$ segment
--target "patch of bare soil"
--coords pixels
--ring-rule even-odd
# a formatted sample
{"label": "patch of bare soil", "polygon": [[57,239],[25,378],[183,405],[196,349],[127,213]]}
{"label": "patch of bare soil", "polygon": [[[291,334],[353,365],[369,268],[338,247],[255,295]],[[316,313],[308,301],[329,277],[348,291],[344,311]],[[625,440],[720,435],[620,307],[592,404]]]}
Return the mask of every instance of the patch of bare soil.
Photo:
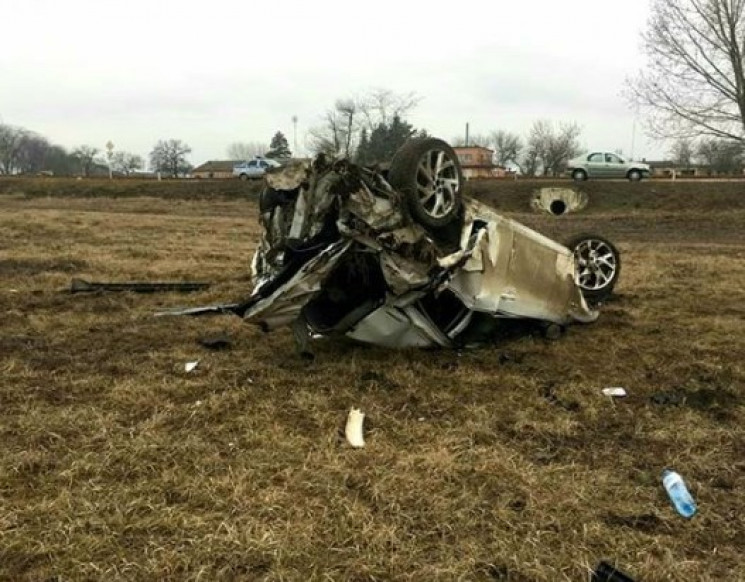
{"label": "patch of bare soil", "polygon": [[[245,199],[198,200],[100,196],[69,199],[0,195],[0,306],[3,316],[0,350],[0,578],[10,580],[91,579],[182,580],[587,580],[594,565],[604,559],[642,581],[745,579],[742,551],[745,537],[745,333],[745,247],[743,206],[710,199],[708,209],[667,203],[661,208],[613,204],[562,217],[539,215],[517,204],[503,211],[557,238],[591,230],[612,238],[622,252],[623,270],[617,292],[595,324],[574,327],[554,343],[528,333],[506,334],[495,344],[473,351],[394,351],[337,341],[318,341],[313,362],[296,357],[290,332],[265,334],[231,317],[155,318],[160,308],[241,299],[247,292],[250,257],[258,239],[255,203]],[[68,293],[71,277],[116,281],[210,280],[214,286],[199,294]],[[687,522],[673,511],[660,484],[660,472],[667,466],[682,473],[699,505],[699,514]],[[366,448],[353,451],[339,433],[351,406],[366,412]],[[615,401],[599,393],[606,386],[624,386],[630,396]],[[199,342],[214,335],[231,339],[221,350],[210,349]],[[200,365],[188,374],[183,364],[197,359]]]}

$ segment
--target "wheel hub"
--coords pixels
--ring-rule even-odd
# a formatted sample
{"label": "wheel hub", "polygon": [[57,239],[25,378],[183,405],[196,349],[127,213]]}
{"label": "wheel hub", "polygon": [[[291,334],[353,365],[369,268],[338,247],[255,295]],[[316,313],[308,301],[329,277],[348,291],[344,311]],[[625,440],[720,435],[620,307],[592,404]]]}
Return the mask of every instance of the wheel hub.
{"label": "wheel hub", "polygon": [[444,216],[450,213],[455,202],[455,191],[459,185],[459,181],[455,165],[445,152],[435,150],[425,153],[422,157],[420,163],[420,171],[423,181],[419,188],[419,195],[422,205],[431,216],[436,217]]}
{"label": "wheel hub", "polygon": [[604,242],[596,240],[586,240],[575,249],[575,258],[577,266],[576,281],[582,288],[590,290],[598,290],[610,284],[615,274],[617,266],[612,252]]}

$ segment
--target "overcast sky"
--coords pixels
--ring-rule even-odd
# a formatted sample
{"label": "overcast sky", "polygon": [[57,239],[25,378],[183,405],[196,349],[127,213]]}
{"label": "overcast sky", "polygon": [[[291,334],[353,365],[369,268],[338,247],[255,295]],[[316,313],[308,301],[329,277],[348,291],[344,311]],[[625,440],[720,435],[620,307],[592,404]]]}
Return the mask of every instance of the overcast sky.
{"label": "overcast sky", "polygon": [[371,88],[385,88],[400,93],[415,92],[422,100],[408,119],[415,126],[447,140],[463,135],[468,121],[473,135],[503,129],[525,135],[534,119],[579,123],[582,143],[589,148],[620,149],[638,159],[664,156],[667,146],[648,140],[622,95],[625,79],[644,67],[639,38],[648,18],[649,0],[606,2],[600,0],[448,1],[378,0],[371,2],[324,0],[286,0],[266,2],[163,0],[0,0],[0,121],[31,129],[68,148],[87,143],[102,149],[110,139],[117,149],[147,155],[157,139],[180,138],[192,146],[191,162],[196,165],[210,159],[226,159],[226,147],[234,141],[269,141],[277,130],[284,132],[293,148],[293,115],[298,116],[297,137],[302,148],[306,133],[339,98],[361,95]]}

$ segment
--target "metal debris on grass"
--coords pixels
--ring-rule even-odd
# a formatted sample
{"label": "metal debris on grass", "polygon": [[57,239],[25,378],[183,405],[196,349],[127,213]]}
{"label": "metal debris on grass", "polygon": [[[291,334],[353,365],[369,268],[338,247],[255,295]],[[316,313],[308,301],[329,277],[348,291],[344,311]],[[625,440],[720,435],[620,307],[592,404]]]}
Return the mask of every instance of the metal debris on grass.
{"label": "metal debris on grass", "polygon": [[70,292],[75,293],[106,291],[131,291],[139,293],[147,293],[177,291],[182,292],[192,292],[204,290],[210,287],[210,283],[202,282],[91,282],[78,278],[74,278],[71,283]]}

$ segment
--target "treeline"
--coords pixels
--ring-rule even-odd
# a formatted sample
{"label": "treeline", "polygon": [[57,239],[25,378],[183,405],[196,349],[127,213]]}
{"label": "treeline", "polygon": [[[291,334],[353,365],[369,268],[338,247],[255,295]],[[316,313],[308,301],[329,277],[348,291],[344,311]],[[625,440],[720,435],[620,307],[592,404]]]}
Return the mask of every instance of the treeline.
{"label": "treeline", "polygon": [[88,145],[81,145],[69,151],[62,146],[52,143],[46,137],[25,128],[6,124],[0,124],[0,175],[38,175],[50,174],[61,176],[108,174],[110,170],[127,175],[144,167],[144,162],[141,156],[122,151],[114,151],[112,146],[103,154],[98,148]]}
{"label": "treeline", "polygon": [[745,144],[740,141],[709,137],[702,137],[698,139],[680,138],[674,142],[671,151],[672,161],[679,169],[689,169],[695,165],[707,167],[712,174],[741,174],[745,163]]}
{"label": "treeline", "polygon": [[[368,164],[389,161],[397,149],[409,138],[425,137],[429,134],[426,129],[414,127],[405,120],[407,116],[417,105],[420,99],[413,94],[397,94],[387,89],[375,89],[360,97],[340,99],[322,115],[320,124],[310,129],[308,142],[311,152],[347,156],[361,163]],[[562,123],[557,126],[545,119],[534,122],[525,138],[517,134],[501,130],[495,130],[488,134],[475,135],[467,140],[462,136],[449,140],[453,146],[477,145],[494,149],[494,163],[499,166],[519,168],[524,175],[560,176],[569,160],[583,152],[579,139],[582,131],[577,123]]]}
{"label": "treeline", "polygon": [[[525,138],[515,133],[503,130],[494,130],[487,134],[477,134],[469,137],[468,144],[488,147],[494,151],[494,165],[505,168],[517,168],[523,174],[529,176],[561,176],[569,160],[581,154],[585,150],[580,142],[581,128],[577,123],[561,123],[557,125],[548,120],[537,120],[532,125]],[[455,138],[452,142],[455,146],[465,145],[465,138]]]}
{"label": "treeline", "polygon": [[81,170],[81,159],[61,146],[53,144],[46,138],[25,128],[4,124],[0,124],[0,174],[37,174],[43,172],[50,172],[61,175],[72,175]]}

